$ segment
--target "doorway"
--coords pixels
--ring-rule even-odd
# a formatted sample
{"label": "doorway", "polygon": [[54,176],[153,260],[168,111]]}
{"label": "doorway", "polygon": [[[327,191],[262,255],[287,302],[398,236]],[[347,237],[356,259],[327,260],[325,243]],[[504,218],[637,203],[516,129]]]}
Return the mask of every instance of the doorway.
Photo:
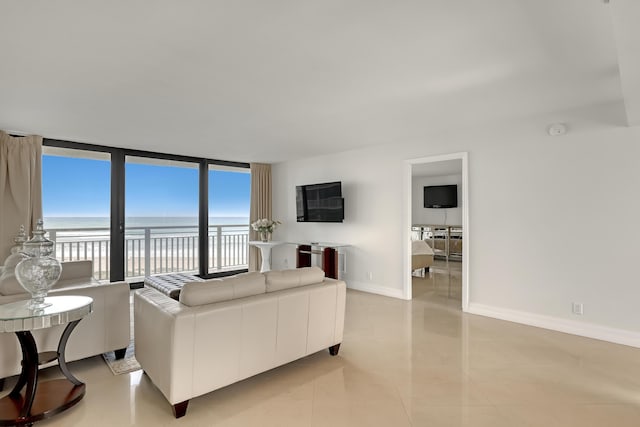
{"label": "doorway", "polygon": [[[461,262],[462,278],[461,305],[462,311],[467,311],[469,302],[469,259],[470,235],[468,215],[469,210],[468,181],[468,153],[462,152],[443,155],[412,159],[405,161],[404,181],[405,185],[404,218],[403,227],[406,244],[404,258],[405,263],[404,291],[404,297],[408,300],[413,298],[411,261],[412,257],[412,236],[415,232],[411,229],[416,219],[422,222],[443,223],[440,225],[446,225],[456,221],[464,239],[453,244],[460,244],[462,257]],[[461,207],[448,220],[447,215],[447,209],[429,209],[431,218],[414,218],[414,205],[418,198],[422,201],[422,194],[416,194],[413,177],[417,171],[430,171],[430,175],[437,175],[440,170],[442,175],[446,175],[452,164],[458,165],[460,176],[458,184],[459,188],[459,198]],[[449,242],[445,247],[443,239],[433,243],[438,255],[442,255],[442,249],[446,250],[445,259],[449,260]],[[452,229],[448,227],[444,230],[451,237]],[[442,220],[437,220],[442,216]],[[435,214],[438,218],[434,219]]]}

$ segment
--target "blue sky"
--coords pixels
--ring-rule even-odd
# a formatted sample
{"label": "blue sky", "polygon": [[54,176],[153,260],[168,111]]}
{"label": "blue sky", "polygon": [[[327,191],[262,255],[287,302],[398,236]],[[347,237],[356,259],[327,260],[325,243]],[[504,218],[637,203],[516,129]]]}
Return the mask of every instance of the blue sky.
{"label": "blue sky", "polygon": [[[110,161],[74,158],[43,155],[43,208],[45,217],[54,217],[63,216],[74,217],[93,216],[104,217],[109,216],[110,207]],[[126,193],[125,198],[126,216],[157,216],[161,217],[198,216],[198,170],[193,168],[126,163]],[[215,170],[209,173],[209,216],[224,216],[249,217],[250,174]]]}

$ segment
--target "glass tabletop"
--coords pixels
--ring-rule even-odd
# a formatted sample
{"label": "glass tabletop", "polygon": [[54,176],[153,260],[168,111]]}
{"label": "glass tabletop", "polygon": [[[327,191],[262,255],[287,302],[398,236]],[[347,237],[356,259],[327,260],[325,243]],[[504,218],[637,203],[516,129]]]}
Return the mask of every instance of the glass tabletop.
{"label": "glass tabletop", "polygon": [[45,303],[52,304],[42,309],[33,309],[29,308],[30,300],[23,300],[1,305],[0,306],[0,332],[12,332],[25,331],[48,328],[53,326],[65,324],[82,318],[92,312],[92,307],[93,299],[85,296],[55,296],[45,298]]}

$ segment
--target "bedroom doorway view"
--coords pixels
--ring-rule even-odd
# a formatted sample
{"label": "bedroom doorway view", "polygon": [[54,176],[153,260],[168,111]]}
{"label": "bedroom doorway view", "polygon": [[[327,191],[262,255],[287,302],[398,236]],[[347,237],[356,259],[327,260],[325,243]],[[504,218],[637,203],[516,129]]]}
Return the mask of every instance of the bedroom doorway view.
{"label": "bedroom doorway view", "polygon": [[405,282],[407,299],[419,299],[438,306],[464,310],[467,302],[468,291],[465,280],[468,262],[468,233],[466,215],[467,209],[466,176],[466,153],[411,160],[408,165],[410,169],[408,210],[410,235],[410,276]]}

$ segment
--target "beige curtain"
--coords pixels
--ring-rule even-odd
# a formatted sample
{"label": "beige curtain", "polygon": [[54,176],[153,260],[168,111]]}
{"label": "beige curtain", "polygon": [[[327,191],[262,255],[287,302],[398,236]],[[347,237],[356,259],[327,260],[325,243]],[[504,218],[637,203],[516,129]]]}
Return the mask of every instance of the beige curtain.
{"label": "beige curtain", "polygon": [[42,136],[13,137],[0,130],[0,265],[10,253],[10,248],[14,245],[13,238],[18,232],[20,225],[24,225],[26,230],[30,234],[38,219],[42,217],[42,180],[41,175],[42,153]]}
{"label": "beige curtain", "polygon": [[[272,194],[271,171],[271,164],[250,163],[251,177],[250,224],[258,219],[265,218],[271,219],[272,211]],[[249,271],[259,271],[261,263],[261,256],[258,248],[250,245],[249,250]],[[249,235],[249,240],[259,240],[258,233],[250,228]]]}

